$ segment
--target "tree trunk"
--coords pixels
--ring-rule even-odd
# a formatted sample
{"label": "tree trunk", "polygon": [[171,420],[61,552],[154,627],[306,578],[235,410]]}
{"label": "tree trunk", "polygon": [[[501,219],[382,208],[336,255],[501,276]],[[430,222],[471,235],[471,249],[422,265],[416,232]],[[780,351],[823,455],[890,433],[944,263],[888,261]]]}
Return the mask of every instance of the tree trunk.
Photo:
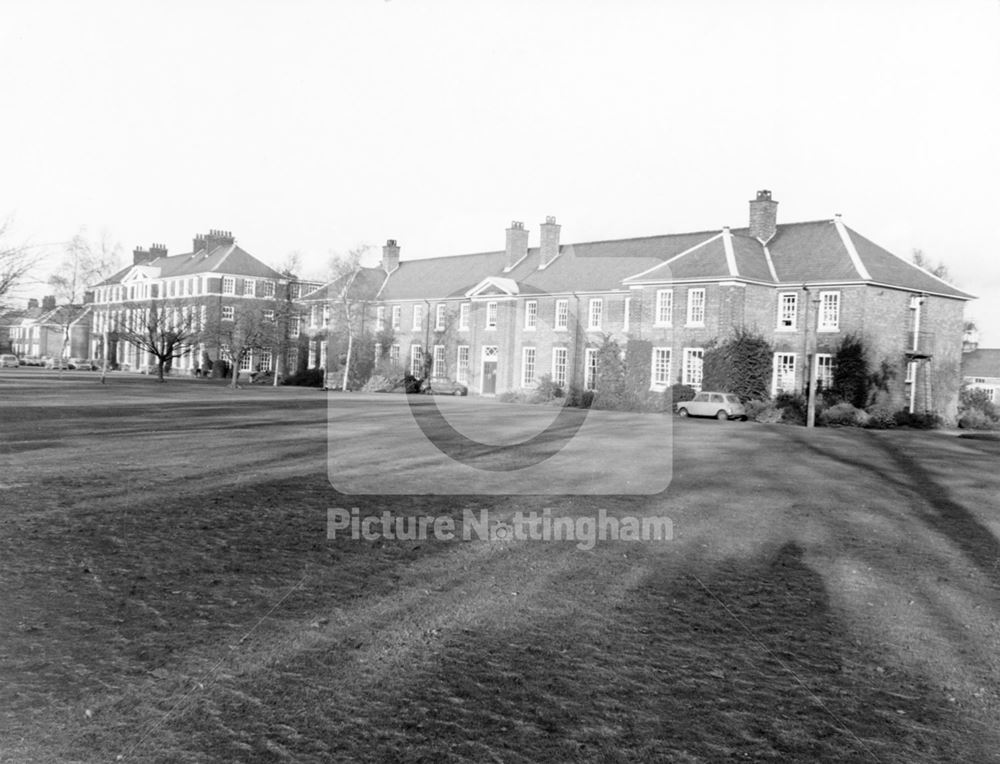
{"label": "tree trunk", "polygon": [[157,367],[158,381],[163,384],[164,380],[164,371],[165,359],[161,357],[157,359]]}
{"label": "tree trunk", "polygon": [[353,332],[349,330],[348,337],[348,345],[342,383],[342,391],[346,392],[348,388],[348,381],[350,373],[352,355],[353,345]]}

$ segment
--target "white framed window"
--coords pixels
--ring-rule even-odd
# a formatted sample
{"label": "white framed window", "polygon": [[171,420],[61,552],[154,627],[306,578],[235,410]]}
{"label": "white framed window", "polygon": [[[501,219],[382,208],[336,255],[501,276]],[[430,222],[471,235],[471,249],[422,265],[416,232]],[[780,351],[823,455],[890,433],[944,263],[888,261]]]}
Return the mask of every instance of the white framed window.
{"label": "white framed window", "polygon": [[908,361],[906,367],[905,384],[913,384],[916,378],[917,361]]}
{"label": "white framed window", "polygon": [[470,346],[466,345],[462,345],[457,347],[456,370],[456,381],[466,384],[468,383],[468,375],[470,352]]}
{"label": "white framed window", "polygon": [[244,279],[243,286],[243,294],[246,296],[256,296],[256,281],[252,279]]}
{"label": "white framed window", "polygon": [[314,327],[318,326],[320,318],[320,305],[312,305],[310,309],[310,326]]}
{"label": "white framed window", "polygon": [[244,353],[244,354],[239,363],[239,369],[242,371],[251,371],[253,368],[254,355],[253,351],[249,350]]}
{"label": "white framed window", "polygon": [[235,278],[226,276],[222,280],[222,293],[225,294],[230,295],[235,293]]}
{"label": "white framed window", "polygon": [[683,348],[683,355],[682,383],[696,389],[700,389],[702,381],[703,371],[703,348]]}
{"label": "white framed window", "polygon": [[816,354],[817,380],[818,384],[821,389],[830,389],[833,385],[833,356],[830,354]]}
{"label": "white framed window", "polygon": [[586,390],[595,390],[597,382],[597,348],[585,348],[584,359],[584,385]]}
{"label": "white framed window", "polygon": [[327,367],[327,360],[328,342],[324,340],[320,342],[319,347],[319,368],[326,369]]}
{"label": "white framed window", "polygon": [[552,377],[554,384],[563,387],[566,385],[567,375],[568,349],[564,347],[554,347],[552,359]]}
{"label": "white framed window", "polygon": [[435,322],[435,331],[444,331],[446,327],[446,306],[443,302],[436,305]]}
{"label": "white framed window", "polygon": [[603,313],[603,298],[592,298],[589,300],[588,313],[588,329],[593,330],[601,328]]}
{"label": "white framed window", "polygon": [[779,330],[795,330],[797,323],[798,294],[794,292],[784,292],[778,294],[778,309],[777,324],[776,328]]}
{"label": "white framed window", "polygon": [[414,304],[412,315],[412,331],[422,331],[423,315],[423,310],[424,306],[421,304]]}
{"label": "white framed window", "polygon": [[392,344],[389,349],[389,360],[391,364],[395,366],[399,366],[400,362],[400,344]]}
{"label": "white framed window", "polygon": [[669,289],[661,289],[656,291],[654,324],[658,326],[670,326],[672,323],[673,299],[673,290]]}
{"label": "white framed window", "polygon": [[234,321],[234,307],[231,305],[227,305],[221,307],[221,319],[227,321]]}
{"label": "white framed window", "polygon": [[292,299],[299,299],[301,295],[301,283],[294,283],[290,284],[290,295]]}
{"label": "white framed window", "polygon": [[555,330],[564,330],[568,329],[569,317],[568,304],[568,300],[564,299],[558,299],[555,303],[554,323],[553,326]]}
{"label": "white framed window", "polygon": [[385,328],[385,323],[386,311],[385,306],[377,306],[376,311],[376,331],[383,331]]}
{"label": "white framed window", "polygon": [[630,327],[631,296],[627,296],[624,298],[623,315],[623,331],[629,331]]}
{"label": "white framed window", "polygon": [[330,324],[331,314],[331,308],[327,305],[322,306],[322,326],[327,328]]}
{"label": "white framed window", "polygon": [[459,305],[459,314],[458,329],[461,331],[467,331],[469,327],[470,303],[464,302]]}
{"label": "white framed window", "polygon": [[383,348],[382,343],[376,342],[374,345],[374,356],[376,363],[382,360]]}
{"label": "white framed window", "polygon": [[818,331],[825,332],[830,332],[839,331],[840,305],[840,292],[820,292],[820,299],[818,325]]}
{"label": "white framed window", "polygon": [[532,346],[522,348],[522,378],[521,383],[522,387],[529,387],[533,385],[535,381],[536,367],[536,348]]}
{"label": "white framed window", "polygon": [[264,347],[259,352],[258,361],[261,371],[268,371],[272,370],[273,360],[273,353],[271,347]]}
{"label": "white framed window", "polygon": [[300,336],[301,332],[302,316],[296,315],[291,318],[290,335],[292,338],[296,338]]}
{"label": "white framed window", "polygon": [[498,319],[498,303],[495,301],[489,301],[486,305],[486,329],[494,329],[497,327]]}
{"label": "white framed window", "polygon": [[526,330],[535,330],[537,326],[537,316],[538,304],[536,300],[530,300],[525,303],[524,328]]}
{"label": "white framed window", "polygon": [[391,327],[394,331],[398,331],[401,326],[401,312],[402,308],[398,305],[393,305],[391,311]]}
{"label": "white framed window", "polygon": [[663,389],[670,385],[671,359],[671,349],[666,347],[654,347],[652,351],[651,378],[651,389]]}
{"label": "white framed window", "polygon": [[274,297],[276,292],[275,283],[272,281],[269,280],[262,282],[262,293],[264,297]]}
{"label": "white framed window", "polygon": [[275,311],[271,310],[265,310],[263,313],[264,320],[273,323],[275,320]]}
{"label": "white framed window", "polygon": [[317,349],[318,345],[316,340],[310,340],[308,347],[308,354],[307,367],[311,369],[313,368],[317,368]]}
{"label": "white framed window", "polygon": [[414,376],[419,377],[422,372],[423,360],[423,350],[422,346],[418,344],[411,345],[410,362],[410,373]]}
{"label": "white framed window", "polygon": [[298,364],[299,351],[297,347],[293,347],[288,350],[286,357],[286,373],[293,373],[297,370]]}
{"label": "white framed window", "polygon": [[772,393],[777,394],[781,392],[794,392],[796,380],[796,353],[775,353],[774,358],[774,368],[772,388]]}
{"label": "white framed window", "polygon": [[[972,384],[985,385],[986,383],[986,378],[980,377],[973,377],[972,380]],[[910,381],[908,377],[907,381]]]}
{"label": "white framed window", "polygon": [[436,345],[433,347],[432,366],[432,376],[442,376],[446,373],[445,364],[445,349],[444,345]]}
{"label": "white framed window", "polygon": [[704,325],[705,319],[705,288],[693,288],[687,290],[687,325],[699,326]]}

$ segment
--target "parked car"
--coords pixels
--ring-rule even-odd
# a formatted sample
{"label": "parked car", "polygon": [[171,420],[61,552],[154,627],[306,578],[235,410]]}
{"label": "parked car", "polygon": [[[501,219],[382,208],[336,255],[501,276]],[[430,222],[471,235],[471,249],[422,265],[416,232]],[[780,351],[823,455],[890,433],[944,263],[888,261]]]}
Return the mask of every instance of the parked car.
{"label": "parked car", "polygon": [[23,366],[41,366],[41,359],[36,356],[20,356],[20,364]]}
{"label": "parked car", "polygon": [[10,354],[0,354],[0,368],[17,368],[20,364],[17,356]]}
{"label": "parked car", "polygon": [[91,371],[98,369],[96,362],[90,359],[76,358],[70,358],[68,362],[68,369],[86,370]]}
{"label": "parked car", "polygon": [[682,417],[695,416],[715,417],[720,420],[738,419],[747,420],[745,409],[737,395],[719,392],[704,391],[696,394],[692,400],[676,403],[677,414]]}
{"label": "parked car", "polygon": [[442,376],[430,377],[425,383],[423,391],[429,394],[458,395],[464,396],[468,394],[468,390],[467,386],[463,384]]}
{"label": "parked car", "polygon": [[61,368],[65,369],[69,368],[68,364],[66,359],[59,358],[48,356],[44,356],[42,359],[42,365],[47,369],[57,369]]}

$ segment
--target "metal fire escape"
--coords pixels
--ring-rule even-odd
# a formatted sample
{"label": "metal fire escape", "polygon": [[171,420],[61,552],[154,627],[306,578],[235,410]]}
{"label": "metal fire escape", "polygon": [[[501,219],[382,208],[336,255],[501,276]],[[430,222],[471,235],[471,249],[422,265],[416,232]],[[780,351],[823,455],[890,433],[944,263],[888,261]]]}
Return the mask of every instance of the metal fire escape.
{"label": "metal fire escape", "polygon": [[905,340],[907,367],[907,381],[910,385],[909,394],[909,413],[925,413],[933,410],[933,402],[931,384],[931,360],[933,356],[934,332],[923,330],[921,323],[926,295],[914,295],[910,298],[911,326],[906,335]]}

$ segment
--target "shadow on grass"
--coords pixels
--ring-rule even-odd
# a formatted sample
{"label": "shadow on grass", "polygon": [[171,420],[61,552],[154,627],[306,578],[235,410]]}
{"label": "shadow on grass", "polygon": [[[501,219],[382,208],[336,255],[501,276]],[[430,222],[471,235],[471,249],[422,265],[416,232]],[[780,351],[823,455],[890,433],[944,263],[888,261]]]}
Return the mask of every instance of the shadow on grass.
{"label": "shadow on grass", "polygon": [[879,667],[832,614],[821,577],[802,562],[801,548],[791,543],[749,562],[728,561],[700,577],[665,563],[617,602],[579,592],[592,574],[588,555],[547,582],[548,593],[506,608],[475,628],[450,628],[387,678],[344,655],[303,654],[276,669],[281,681],[258,679],[230,690],[231,703],[189,721],[191,751],[307,762],[338,760],[457,762],[611,761],[826,760],[902,762],[986,759],[939,698],[916,678]]}

